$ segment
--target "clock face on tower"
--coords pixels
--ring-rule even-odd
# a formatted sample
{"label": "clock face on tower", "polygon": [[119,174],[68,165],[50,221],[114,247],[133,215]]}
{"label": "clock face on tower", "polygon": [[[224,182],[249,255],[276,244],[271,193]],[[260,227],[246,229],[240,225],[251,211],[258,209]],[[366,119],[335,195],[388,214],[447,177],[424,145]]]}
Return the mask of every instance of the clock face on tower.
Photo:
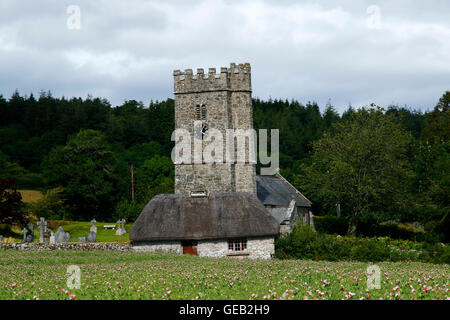
{"label": "clock face on tower", "polygon": [[195,126],[194,131],[195,129],[195,134],[197,139],[203,139],[207,136],[208,130],[208,125],[204,123],[203,123]]}

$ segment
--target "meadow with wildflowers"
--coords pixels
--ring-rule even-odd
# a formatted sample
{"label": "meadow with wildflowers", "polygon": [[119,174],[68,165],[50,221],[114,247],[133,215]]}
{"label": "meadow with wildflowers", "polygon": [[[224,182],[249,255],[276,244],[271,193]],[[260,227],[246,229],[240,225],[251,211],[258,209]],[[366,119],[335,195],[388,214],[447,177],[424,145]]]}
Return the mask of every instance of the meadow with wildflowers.
{"label": "meadow with wildflowers", "polygon": [[[228,258],[204,258],[166,254],[156,254],[109,251],[29,251],[1,250],[0,255],[0,299],[71,300],[98,299],[225,299],[307,299],[311,300],[334,299],[343,300],[404,299],[450,299],[449,287],[450,265],[438,265],[415,262],[381,262],[376,264],[380,269],[380,289],[368,289],[367,284],[367,268],[371,263],[355,262],[336,262],[297,260],[240,260]],[[67,281],[70,275],[66,272],[69,265],[78,265],[81,271],[81,285],[79,289],[70,289]]]}

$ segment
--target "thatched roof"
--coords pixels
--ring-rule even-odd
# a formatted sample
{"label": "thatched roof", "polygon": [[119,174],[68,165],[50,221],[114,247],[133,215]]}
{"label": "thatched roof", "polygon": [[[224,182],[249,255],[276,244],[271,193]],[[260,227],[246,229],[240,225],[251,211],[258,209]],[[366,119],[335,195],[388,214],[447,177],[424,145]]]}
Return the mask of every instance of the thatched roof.
{"label": "thatched roof", "polygon": [[272,176],[256,176],[257,196],[260,201],[265,205],[270,205],[288,207],[292,199],[296,202],[296,206],[301,207],[311,207],[311,202],[285,179],[280,175],[279,174]]}
{"label": "thatched roof", "polygon": [[248,193],[212,193],[207,197],[189,197],[178,194],[163,194],[155,196],[146,206],[130,229],[130,238],[131,242],[150,241],[220,239],[247,237],[276,236],[279,232],[279,226],[277,222],[267,211],[255,195]]}

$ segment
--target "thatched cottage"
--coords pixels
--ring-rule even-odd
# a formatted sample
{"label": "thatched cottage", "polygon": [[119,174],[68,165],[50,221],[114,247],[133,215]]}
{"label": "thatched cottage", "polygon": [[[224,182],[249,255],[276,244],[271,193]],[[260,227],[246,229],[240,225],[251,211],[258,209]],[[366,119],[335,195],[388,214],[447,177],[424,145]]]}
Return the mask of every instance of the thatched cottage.
{"label": "thatched cottage", "polygon": [[191,197],[180,194],[164,194],[155,196],[146,206],[130,231],[130,239],[134,242],[140,242],[133,249],[143,251],[151,251],[160,250],[202,256],[216,257],[231,256],[269,259],[274,252],[273,241],[279,230],[278,223],[271,217],[258,199],[253,194],[247,193],[219,192],[210,194],[206,197]]}

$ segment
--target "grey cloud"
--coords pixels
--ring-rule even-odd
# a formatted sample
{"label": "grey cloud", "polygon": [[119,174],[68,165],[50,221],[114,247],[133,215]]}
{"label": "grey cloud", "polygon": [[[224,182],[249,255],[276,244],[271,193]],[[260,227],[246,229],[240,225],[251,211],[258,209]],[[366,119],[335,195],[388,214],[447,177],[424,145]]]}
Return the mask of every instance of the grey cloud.
{"label": "grey cloud", "polygon": [[[41,89],[50,90],[57,96],[85,96],[89,93],[107,98],[116,106],[126,99],[143,100],[146,104],[152,99],[164,99],[172,96],[172,69],[227,66],[231,62],[251,62],[254,96],[294,99],[304,102],[316,101],[323,107],[329,99],[341,112],[350,102],[355,106],[367,105],[372,102],[385,106],[392,103],[425,109],[433,107],[444,91],[449,90],[450,68],[450,25],[448,18],[450,3],[444,0],[422,2],[380,0],[376,1],[291,1],[287,0],[243,1],[148,1],[142,0],[120,1],[107,0],[95,1],[17,1],[3,0],[0,4],[0,92],[7,96],[16,88],[22,92],[36,92]],[[79,5],[81,10],[81,30],[66,29],[67,5]],[[381,13],[381,28],[373,31],[367,27],[368,5],[378,5]]]}

